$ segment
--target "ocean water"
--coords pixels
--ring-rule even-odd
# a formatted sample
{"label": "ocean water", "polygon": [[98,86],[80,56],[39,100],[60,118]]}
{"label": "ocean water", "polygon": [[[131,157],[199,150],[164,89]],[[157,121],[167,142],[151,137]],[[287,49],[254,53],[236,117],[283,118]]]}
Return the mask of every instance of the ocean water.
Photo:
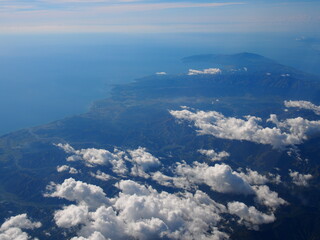
{"label": "ocean water", "polygon": [[297,34],[284,35],[276,34],[184,34],[177,35],[173,34],[126,35],[122,34],[61,35],[20,35],[0,35],[0,135],[24,128],[42,124],[87,111],[93,101],[107,97],[112,86],[118,84],[129,82],[135,79],[163,71],[170,73],[178,73],[188,71],[179,59],[195,54],[253,52],[272,58],[282,63],[316,74],[320,74],[320,47],[318,38],[301,36]]}

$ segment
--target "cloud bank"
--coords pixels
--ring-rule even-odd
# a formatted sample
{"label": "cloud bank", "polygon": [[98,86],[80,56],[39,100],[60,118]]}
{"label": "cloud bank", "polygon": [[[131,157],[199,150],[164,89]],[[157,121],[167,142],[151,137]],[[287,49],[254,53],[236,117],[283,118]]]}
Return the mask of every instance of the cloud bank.
{"label": "cloud bank", "polygon": [[320,106],[318,106],[308,101],[293,101],[289,100],[291,101],[284,101],[284,105],[289,108],[297,108],[309,110],[313,111],[316,115],[320,115]]}
{"label": "cloud bank", "polygon": [[[77,161],[81,161],[88,167],[92,167],[112,165],[112,171],[117,174],[122,176],[127,175],[129,171],[127,165],[130,163],[132,167],[130,173],[133,176],[137,176],[145,178],[149,178],[151,176],[146,172],[153,171],[157,167],[161,165],[160,160],[148,152],[147,152],[146,148],[140,147],[134,150],[121,151],[115,148],[113,152],[103,149],[99,149],[91,148],[76,150],[69,144],[57,144],[57,146],[64,150],[66,153],[71,154],[66,160],[70,162]],[[68,165],[64,165],[59,167],[58,165],[57,170],[61,172],[63,171],[72,170]],[[98,176],[95,174],[91,176],[97,177]],[[101,179],[101,173],[98,177]]]}
{"label": "cloud bank", "polygon": [[282,149],[286,147],[286,146],[300,144],[309,137],[308,136],[316,133],[320,133],[320,121],[310,121],[301,117],[289,119],[280,122],[275,114],[271,114],[269,119],[266,121],[277,125],[273,128],[260,126],[259,123],[263,119],[253,116],[246,116],[242,119],[231,117],[226,117],[221,113],[214,111],[210,111],[206,112],[202,111],[192,112],[185,109],[178,111],[169,111],[172,116],[179,120],[183,120],[193,122],[195,127],[199,129],[199,134],[206,134],[214,136],[218,138],[234,140],[244,140],[262,144],[272,145],[273,148]]}
{"label": "cloud bank", "polygon": [[[122,180],[116,184],[120,191],[119,195],[113,198],[108,199],[100,189],[98,194],[93,194],[92,189],[97,189],[97,186],[91,185],[78,181],[67,179],[64,183],[55,185],[54,191],[46,195],[52,197],[60,197],[69,200],[74,199],[78,205],[71,204],[55,212],[54,217],[57,226],[64,228],[79,226],[78,236],[71,239],[126,239],[130,238],[143,239],[156,239],[160,238],[183,239],[226,239],[228,235],[218,230],[218,223],[224,219],[220,217],[220,213],[227,212],[226,208],[221,204],[214,202],[208,195],[201,191],[197,191],[193,194],[188,192],[176,194],[171,194],[167,192],[158,192],[150,186],[146,187],[131,180]],[[91,189],[89,194],[83,194],[83,187]],[[71,182],[79,187],[69,188]],[[105,198],[102,202],[101,197]]]}
{"label": "cloud bank", "polygon": [[14,240],[12,239],[21,240],[27,240],[32,238],[27,234],[27,233],[22,230],[27,229],[31,230],[36,228],[40,228],[42,224],[39,222],[32,222],[29,218],[28,220],[27,214],[21,214],[16,216],[11,217],[8,219],[1,225],[0,230],[0,239],[3,240]]}

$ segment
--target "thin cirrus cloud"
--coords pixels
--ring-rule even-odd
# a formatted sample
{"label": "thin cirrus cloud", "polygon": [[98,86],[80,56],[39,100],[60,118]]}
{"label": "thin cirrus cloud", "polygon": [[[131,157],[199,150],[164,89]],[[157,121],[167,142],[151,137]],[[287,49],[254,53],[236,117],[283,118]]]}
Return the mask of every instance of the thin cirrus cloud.
{"label": "thin cirrus cloud", "polygon": [[16,0],[10,1],[0,0],[0,30],[1,34],[12,33],[82,32],[104,32],[145,33],[213,32],[262,32],[294,31],[301,30],[306,31],[317,30],[319,23],[318,13],[315,9],[319,8],[319,3],[315,2],[299,3],[295,2],[285,3],[270,1],[262,1],[258,3],[254,1],[221,1],[217,2],[204,0],[200,2],[192,1],[178,1],[132,0],[42,0],[25,2]]}
{"label": "thin cirrus cloud", "polygon": [[225,2],[221,3],[203,2],[166,2],[144,1],[118,1],[96,0],[92,1],[82,0],[60,0],[56,1],[46,0],[41,1],[29,2],[27,6],[24,2],[14,2],[2,1],[0,8],[0,30],[2,33],[57,32],[148,32],[189,32],[194,30],[204,32],[208,31],[208,23],[204,24],[198,22],[191,19],[191,14],[198,12],[207,12],[206,14],[214,9],[226,6],[234,7],[245,4],[241,2]]}
{"label": "thin cirrus cloud", "polygon": [[14,11],[15,9],[18,10],[28,7],[28,10],[33,10],[37,11],[41,9],[45,11],[53,11],[58,10],[58,12],[69,11],[73,11],[92,12],[90,11],[99,12],[109,12],[113,13],[120,12],[139,12],[157,10],[171,9],[186,8],[196,8],[219,7],[231,5],[241,5],[245,3],[239,2],[211,3],[203,3],[181,2],[156,2],[134,1],[135,0],[127,1],[119,1],[97,0],[90,1],[86,0],[60,0],[56,1],[48,0],[38,2],[34,2],[33,4],[28,3],[28,5],[20,2],[10,2],[4,1],[0,9],[5,9]]}

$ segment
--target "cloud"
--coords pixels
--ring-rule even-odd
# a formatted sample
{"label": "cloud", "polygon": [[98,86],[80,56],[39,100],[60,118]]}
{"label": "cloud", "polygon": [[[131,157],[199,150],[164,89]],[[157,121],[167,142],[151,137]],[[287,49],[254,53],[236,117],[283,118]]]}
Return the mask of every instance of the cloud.
{"label": "cloud", "polygon": [[156,75],[167,75],[167,73],[165,72],[156,72]]}
{"label": "cloud", "polygon": [[83,149],[75,151],[75,154],[68,157],[66,161],[84,161],[86,165],[90,167],[98,165],[107,165],[113,161],[111,160],[119,160],[119,156],[108,151],[109,150],[101,149],[90,148],[86,149]]}
{"label": "cloud", "polygon": [[107,181],[113,177],[99,170],[98,169],[96,173],[90,172],[90,174],[91,176],[103,181]]}
{"label": "cloud", "polygon": [[192,166],[185,163],[178,163],[174,171],[175,175],[174,177],[167,176],[158,171],[152,175],[152,179],[159,184],[170,187],[174,187],[188,190],[197,189],[197,185],[206,184],[214,191],[222,193],[228,193],[250,195],[255,195],[256,202],[273,210],[277,209],[281,205],[288,204],[285,200],[279,197],[277,193],[270,190],[266,183],[272,182],[277,184],[279,180],[277,175],[268,174],[268,177],[260,174],[257,172],[250,169],[246,169],[246,173],[233,171],[229,165],[223,164],[215,164],[213,167],[209,166],[205,163],[194,162]]}
{"label": "cloud", "polygon": [[296,171],[292,171],[290,168],[289,173],[290,177],[291,177],[294,184],[298,186],[302,186],[305,187],[309,186],[309,185],[308,181],[314,177],[310,174],[302,174]]}
{"label": "cloud", "polygon": [[168,176],[159,171],[152,173],[151,178],[159,184],[165,186],[171,187],[184,189],[189,190],[191,190],[194,185],[194,183],[190,182],[186,177],[182,177],[174,176],[175,177]]}
{"label": "cloud", "polygon": [[[277,193],[270,190],[266,183],[275,183],[279,181],[278,176],[271,174],[263,175],[253,170],[247,168],[245,172],[232,170],[231,166],[224,164],[217,164],[210,166],[206,163],[200,163],[196,161],[189,165],[185,161],[176,163],[175,167],[168,169],[173,176],[168,176],[159,171],[153,172],[161,163],[158,158],[147,152],[145,148],[140,147],[134,150],[123,151],[115,150],[113,154],[126,163],[131,166],[131,174],[135,176],[150,177],[159,184],[177,189],[182,189],[183,192],[170,193],[165,191],[160,192],[149,185],[143,185],[132,180],[121,180],[114,185],[121,191],[115,197],[108,198],[101,187],[68,178],[61,184],[52,183],[47,187],[48,191],[45,196],[62,198],[76,203],[62,208],[54,213],[54,219],[58,227],[77,229],[77,237],[72,238],[73,240],[120,239],[156,239],[160,238],[177,239],[227,239],[229,235],[217,227],[226,224],[225,214],[231,214],[239,217],[238,222],[251,229],[258,229],[259,225],[271,222],[275,220],[274,212],[278,207],[287,203],[284,199],[280,198]],[[256,204],[267,206],[268,214],[260,212],[254,206],[248,207],[245,203],[235,202],[229,203],[227,208],[223,205],[214,201],[205,193],[199,190],[199,186],[204,184],[208,186],[214,191],[227,194],[236,194],[251,195]],[[79,160],[105,164],[105,161],[91,161],[92,157],[97,158],[103,158],[104,151],[99,151],[95,155],[97,149],[87,149],[75,150],[70,146],[61,145],[73,156],[81,156]],[[199,151],[215,160],[220,159],[229,155],[226,151],[218,152],[203,149]],[[111,177],[97,169],[96,173],[90,172],[90,175],[102,180],[107,180]],[[89,157],[84,156],[90,151]]]}
{"label": "cloud", "polygon": [[131,174],[134,176],[138,176],[146,178],[151,177],[145,172],[148,170],[155,167],[160,166],[161,163],[160,163],[159,159],[147,152],[145,148],[139,147],[138,149],[134,150],[130,150],[128,151],[131,157],[130,161],[134,164],[131,170]]}
{"label": "cloud", "polygon": [[[93,167],[101,165],[112,165],[112,171],[117,174],[121,175],[125,175],[128,171],[125,162],[125,152],[115,149],[113,153],[107,150],[103,149],[99,149],[91,148],[76,150],[69,144],[64,144],[58,143],[60,144],[55,144],[66,152],[66,153],[71,154],[67,159],[67,161],[83,161],[87,167]],[[64,166],[61,170],[65,169]]]}
{"label": "cloud", "polygon": [[88,238],[82,237],[74,237],[70,239],[73,240],[107,240],[101,233],[96,231],[97,232],[92,233],[92,236],[91,234]]}
{"label": "cloud", "polygon": [[69,166],[67,165],[63,165],[61,166],[57,166],[57,172],[61,172],[68,171],[69,170]]}
{"label": "cloud", "polygon": [[251,185],[262,185],[268,183],[280,184],[281,182],[281,176],[278,174],[267,173],[267,175],[263,175],[255,171],[248,168],[246,168],[246,173],[240,171],[238,174]]}
{"label": "cloud", "polygon": [[262,126],[257,123],[262,121],[262,119],[254,116],[245,116],[244,119],[240,119],[232,117],[226,117],[222,114],[215,111],[206,112],[202,111],[192,112],[185,109],[180,111],[169,111],[171,115],[178,119],[193,122],[198,129],[199,134],[207,134],[212,135],[218,138],[234,140],[244,140],[262,144],[268,144],[273,146],[274,148],[281,149],[289,145],[301,144],[307,137],[309,135],[320,132],[320,121],[310,121],[300,117],[291,119],[287,119],[281,122],[277,118],[276,114],[271,114],[269,119],[267,121],[275,124],[277,126],[272,128]]}
{"label": "cloud", "polygon": [[202,149],[198,150],[198,152],[210,158],[211,161],[220,161],[224,160],[224,159],[229,157],[231,155],[227,152],[225,151],[220,152],[216,152],[213,150],[207,150]]}
{"label": "cloud", "polygon": [[232,202],[228,203],[228,209],[229,213],[237,216],[240,218],[238,222],[245,225],[246,226],[250,229],[258,230],[259,229],[259,225],[274,222],[276,218],[275,217],[273,213],[269,215],[263,213],[259,211],[254,207],[253,206],[249,207],[245,204],[244,203],[235,201],[236,202]]}
{"label": "cloud", "polygon": [[265,184],[270,181],[269,180],[266,176],[260,174],[256,171],[254,171],[248,168],[246,168],[246,173],[242,172],[238,173],[239,175],[240,176],[248,182],[249,184],[254,185],[260,185]]}
{"label": "cloud", "polygon": [[57,166],[57,172],[62,172],[69,171],[70,174],[78,174],[79,172],[78,170],[74,168],[67,165],[63,165],[61,166]]}
{"label": "cloud", "polygon": [[284,101],[284,105],[289,108],[292,107],[296,108],[305,109],[313,111],[316,115],[320,115],[320,106],[318,106],[308,101],[293,101],[289,100],[291,101]]}
{"label": "cloud", "polygon": [[199,184],[205,184],[211,187],[212,190],[223,193],[249,194],[253,194],[254,192],[251,186],[244,179],[231,169],[231,167],[225,164],[216,164],[212,167],[204,163],[194,162],[192,166],[188,165],[184,163],[178,163],[175,171],[179,175],[184,177],[190,181],[188,182]]}
{"label": "cloud", "polygon": [[270,190],[268,186],[264,185],[260,186],[254,186],[255,191],[257,196],[256,197],[256,201],[261,204],[266,206],[272,209],[272,210],[276,210],[280,205],[284,205],[288,204],[285,200],[279,197],[278,198],[278,193],[275,192]]}
{"label": "cloud", "polygon": [[[113,153],[107,150],[103,149],[90,148],[78,150],[76,150],[68,144],[56,144],[67,153],[72,155],[67,157],[67,161],[83,161],[87,167],[93,167],[101,165],[112,165],[112,171],[119,175],[125,175],[129,172],[125,161],[132,163],[131,174],[134,176],[138,176],[148,178],[151,176],[145,172],[151,170],[156,167],[162,165],[158,158],[154,157],[153,155],[146,151],[146,148],[140,147],[134,150],[128,150],[126,154],[126,152],[115,149]],[[58,171],[66,171],[69,166],[65,166],[58,167]]]}
{"label": "cloud", "polygon": [[87,220],[89,212],[88,210],[88,206],[84,205],[70,205],[65,207],[61,210],[56,211],[54,214],[54,220],[58,227],[68,228],[76,226],[80,224],[84,224]]}
{"label": "cloud", "polygon": [[[68,228],[78,226],[78,237],[71,238],[74,240],[97,239],[149,239],[167,238],[174,239],[227,239],[228,235],[222,232],[218,229],[218,223],[224,219],[219,215],[227,211],[223,205],[215,202],[208,195],[201,191],[197,191],[193,194],[188,192],[176,194],[172,194],[167,192],[159,192],[150,186],[147,187],[131,180],[122,180],[116,184],[120,191],[118,195],[110,199],[104,196],[105,201],[98,201],[95,208],[90,208],[91,202],[87,200],[87,196],[81,193],[75,198],[73,193],[69,194],[61,193],[60,188],[55,188],[51,196],[58,196],[69,200],[74,199],[79,204],[67,206],[60,210],[56,211],[54,217],[56,224],[60,227]],[[85,183],[80,183],[80,186],[84,184],[88,187],[93,188],[93,186]]]}
{"label": "cloud", "polygon": [[66,144],[59,143],[57,144],[53,144],[56,146],[60,148],[66,152],[67,153],[76,153],[76,151],[70,144],[66,143]]}
{"label": "cloud", "polygon": [[108,204],[105,193],[104,193],[102,188],[94,185],[85,183],[81,181],[77,181],[71,178],[64,180],[63,184],[56,184],[52,183],[47,187],[48,193],[45,194],[46,197],[55,197],[62,198],[66,199],[70,201],[75,201],[78,203],[85,204],[92,208],[96,208],[102,204]]}
{"label": "cloud", "polygon": [[220,74],[222,71],[218,68],[207,68],[209,69],[199,70],[189,69],[188,75],[199,75],[204,74],[211,75]]}
{"label": "cloud", "polygon": [[15,216],[11,217],[8,219],[1,225],[0,230],[0,239],[3,240],[13,240],[11,239],[27,240],[31,238],[27,233],[22,231],[24,229],[31,229],[40,228],[42,224],[39,222],[32,222],[29,218],[28,220],[27,214],[22,214]]}

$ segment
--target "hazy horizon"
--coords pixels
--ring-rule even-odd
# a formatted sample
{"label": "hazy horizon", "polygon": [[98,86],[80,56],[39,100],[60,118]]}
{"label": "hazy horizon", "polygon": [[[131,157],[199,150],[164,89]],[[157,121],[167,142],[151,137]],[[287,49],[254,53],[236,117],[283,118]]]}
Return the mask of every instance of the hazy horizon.
{"label": "hazy horizon", "polygon": [[176,74],[187,70],[180,60],[190,55],[214,53],[219,54],[232,54],[242,52],[251,52],[263,55],[284,64],[315,74],[320,74],[319,59],[319,39],[310,35],[286,34],[254,33],[240,34],[223,33],[217,34],[146,34],[142,35],[130,34],[26,34],[21,38],[14,34],[0,35],[0,68],[2,76],[0,83],[0,108],[2,112],[2,124],[0,128],[0,135],[23,128],[43,124],[72,115],[86,112],[92,102],[106,97],[112,85],[133,81],[135,79],[161,71]]}

